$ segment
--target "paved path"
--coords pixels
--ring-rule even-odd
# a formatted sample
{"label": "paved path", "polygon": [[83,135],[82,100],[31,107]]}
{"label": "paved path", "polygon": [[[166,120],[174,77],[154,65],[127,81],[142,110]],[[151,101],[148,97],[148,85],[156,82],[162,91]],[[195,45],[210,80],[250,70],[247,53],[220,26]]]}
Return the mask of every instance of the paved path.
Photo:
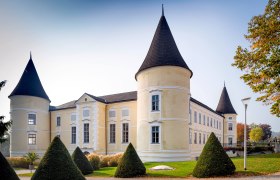
{"label": "paved path", "polygon": [[[211,180],[215,179],[220,180],[228,180],[232,179],[239,180],[268,180],[266,179],[275,180],[280,180],[280,172],[272,174],[263,176],[259,176],[241,177],[231,177],[213,178],[195,178],[191,177],[185,178],[150,178],[152,177],[144,178],[125,178],[125,180],[129,180],[130,179],[134,180],[139,179],[144,180],[146,179],[151,180],[168,179],[179,180],[177,179],[195,180]],[[99,180],[97,179],[104,180],[115,180],[124,179],[122,178],[110,178],[92,177],[88,177],[85,179],[90,180]],[[30,170],[17,170],[16,173],[19,174],[26,173],[30,173]],[[30,180],[30,177],[20,177],[21,180]]]}

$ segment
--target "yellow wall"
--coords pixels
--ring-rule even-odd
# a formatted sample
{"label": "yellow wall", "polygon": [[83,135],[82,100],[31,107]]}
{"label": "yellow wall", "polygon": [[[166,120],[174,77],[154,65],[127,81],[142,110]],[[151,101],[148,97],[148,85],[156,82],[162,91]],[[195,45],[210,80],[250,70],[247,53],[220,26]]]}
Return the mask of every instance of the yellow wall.
{"label": "yellow wall", "polygon": [[[224,143],[228,144],[229,143],[228,138],[231,137],[233,138],[233,145],[236,145],[237,141],[237,119],[236,121],[237,115],[235,114],[224,114],[225,118],[224,125]],[[230,130],[228,130],[228,124],[231,123],[233,124],[233,128],[230,132]],[[231,117],[232,119],[229,118]]]}
{"label": "yellow wall", "polygon": [[[25,154],[30,151],[36,151],[39,155],[43,155],[47,148],[49,144],[50,140],[50,126],[49,122],[50,118],[49,113],[49,101],[42,98],[30,96],[24,96],[19,95],[10,97],[11,101],[10,102],[10,111],[12,123],[11,134],[11,156],[21,156]],[[36,114],[36,125],[28,125],[28,113],[32,113]],[[28,134],[36,134],[36,145],[28,145]]]}

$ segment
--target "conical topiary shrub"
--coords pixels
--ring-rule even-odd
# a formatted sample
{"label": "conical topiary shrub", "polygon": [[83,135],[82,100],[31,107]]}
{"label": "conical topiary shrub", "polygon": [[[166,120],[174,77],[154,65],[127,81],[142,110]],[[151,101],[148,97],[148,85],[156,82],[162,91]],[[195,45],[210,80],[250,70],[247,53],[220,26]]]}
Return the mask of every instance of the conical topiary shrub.
{"label": "conical topiary shrub", "polygon": [[68,151],[62,142],[59,137],[55,137],[52,142],[48,148],[39,165],[32,177],[31,180],[69,180],[85,180],[85,178],[72,159]]}
{"label": "conical topiary shrub", "polygon": [[218,140],[213,132],[212,132],[204,147],[202,152],[193,171],[193,176],[200,178],[216,176],[221,176],[234,174],[236,168],[232,161],[226,153]]}
{"label": "conical topiary shrub", "polygon": [[75,163],[83,174],[85,175],[90,174],[93,172],[93,168],[88,160],[84,154],[78,146],[73,153],[72,155],[72,159],[73,159]]}
{"label": "conical topiary shrub", "polygon": [[130,143],[127,148],[117,167],[115,174],[115,177],[126,178],[140,176],[142,176],[146,174],[146,169],[144,165],[140,159],[132,144]]}
{"label": "conical topiary shrub", "polygon": [[6,159],[0,151],[0,179],[7,180],[20,180],[16,174],[14,170],[10,165]]}

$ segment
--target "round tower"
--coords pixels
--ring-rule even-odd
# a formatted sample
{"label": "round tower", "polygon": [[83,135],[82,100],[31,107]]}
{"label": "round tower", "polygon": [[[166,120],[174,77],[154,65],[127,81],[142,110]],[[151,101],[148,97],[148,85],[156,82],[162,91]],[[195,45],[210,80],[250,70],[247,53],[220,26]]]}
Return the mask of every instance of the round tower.
{"label": "round tower", "polygon": [[140,157],[143,161],[184,161],[190,159],[188,138],[189,130],[188,124],[189,120],[190,80],[192,73],[182,57],[177,47],[164,15],[163,12],[155,33],[148,53],[144,61],[135,76],[138,85],[137,102],[137,150]]}
{"label": "round tower", "polygon": [[30,59],[16,87],[9,96],[10,100],[10,115],[12,122],[11,132],[10,155],[13,156],[21,156],[29,152],[35,152],[42,156],[46,150],[49,144],[50,140],[50,119],[49,110],[50,100],[45,91],[42,85],[33,62],[30,54]]}

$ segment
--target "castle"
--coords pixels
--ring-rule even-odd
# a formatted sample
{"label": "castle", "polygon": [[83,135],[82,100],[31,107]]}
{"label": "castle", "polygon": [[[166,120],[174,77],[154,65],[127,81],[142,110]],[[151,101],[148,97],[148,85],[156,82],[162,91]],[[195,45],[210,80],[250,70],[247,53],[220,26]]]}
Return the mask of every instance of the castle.
{"label": "castle", "polygon": [[193,73],[183,59],[177,47],[163,12],[161,17],[148,52],[144,61],[135,76],[137,83],[137,91],[128,92],[98,97],[90,94],[85,93],[75,101],[68,102],[59,106],[51,106],[49,98],[42,85],[31,57],[17,85],[10,95],[10,112],[12,122],[10,156],[21,156],[30,151],[34,151],[41,155],[43,155],[54,136],[59,136],[71,154],[78,145],[85,152],[95,152],[101,154],[111,154],[125,151],[127,145],[131,142],[135,147],[142,161],[183,161],[192,159],[199,156],[211,132],[214,132],[221,143],[230,146],[236,143],[237,132],[236,127],[236,119],[237,115],[231,103],[226,87],[224,87],[216,110],[214,110],[192,97],[190,91],[190,79]]}

